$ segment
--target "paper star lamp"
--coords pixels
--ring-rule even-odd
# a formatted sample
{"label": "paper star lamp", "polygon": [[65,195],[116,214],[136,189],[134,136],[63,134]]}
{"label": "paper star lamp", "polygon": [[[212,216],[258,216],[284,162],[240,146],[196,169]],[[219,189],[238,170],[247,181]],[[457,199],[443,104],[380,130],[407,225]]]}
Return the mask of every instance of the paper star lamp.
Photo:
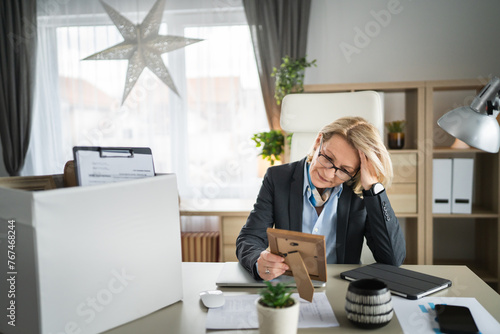
{"label": "paper star lamp", "polygon": [[169,52],[197,42],[202,41],[202,39],[185,38],[180,36],[164,35],[158,35],[164,8],[165,0],[158,0],[151,9],[141,24],[135,25],[107,4],[100,0],[101,3],[125,41],[83,59],[84,60],[128,60],[128,66],[125,85],[122,100],[122,105],[132,89],[146,66],[176,94],[179,95],[171,76],[161,57],[163,53]]}

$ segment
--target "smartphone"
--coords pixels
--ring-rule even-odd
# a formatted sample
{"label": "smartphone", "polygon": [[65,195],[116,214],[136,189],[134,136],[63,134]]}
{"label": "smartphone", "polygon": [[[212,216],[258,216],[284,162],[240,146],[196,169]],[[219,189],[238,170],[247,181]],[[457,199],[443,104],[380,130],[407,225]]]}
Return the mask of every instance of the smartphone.
{"label": "smartphone", "polygon": [[479,333],[478,329],[470,311],[467,307],[442,304],[436,304],[435,309],[436,313],[438,322],[442,333],[452,333],[456,334],[463,333]]}

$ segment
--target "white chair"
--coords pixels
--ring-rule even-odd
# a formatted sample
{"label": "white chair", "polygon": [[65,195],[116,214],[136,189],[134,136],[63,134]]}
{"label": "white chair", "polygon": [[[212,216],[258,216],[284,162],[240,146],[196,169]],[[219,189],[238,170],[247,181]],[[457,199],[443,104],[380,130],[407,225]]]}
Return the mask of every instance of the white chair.
{"label": "white chair", "polygon": [[[379,129],[381,136],[383,136],[384,119],[383,118],[383,106],[381,94],[373,91],[364,91],[360,92],[334,93],[314,93],[292,94],[286,95],[282,102],[281,117],[280,121],[282,129],[289,133],[293,133],[290,150],[290,161],[294,161],[299,160],[305,157],[309,151],[319,131],[324,125],[328,124],[341,117],[350,116],[358,116],[362,117]],[[367,246],[365,240],[361,257],[361,263],[371,263],[375,261],[371,252]]]}

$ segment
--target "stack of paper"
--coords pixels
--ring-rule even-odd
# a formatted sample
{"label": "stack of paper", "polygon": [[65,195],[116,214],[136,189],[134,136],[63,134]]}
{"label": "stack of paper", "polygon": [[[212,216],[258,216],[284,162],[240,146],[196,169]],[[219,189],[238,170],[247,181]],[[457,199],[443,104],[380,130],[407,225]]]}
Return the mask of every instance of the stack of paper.
{"label": "stack of paper", "polygon": [[[257,311],[255,303],[260,296],[256,294],[248,295],[225,296],[225,303],[222,307],[209,309],[206,321],[206,329],[255,329],[259,327],[258,320]],[[324,293],[315,293],[313,299],[312,303],[302,300],[300,304],[300,314],[298,328],[325,327],[335,327],[339,325],[328,300]],[[298,293],[294,293],[292,297],[299,299]]]}

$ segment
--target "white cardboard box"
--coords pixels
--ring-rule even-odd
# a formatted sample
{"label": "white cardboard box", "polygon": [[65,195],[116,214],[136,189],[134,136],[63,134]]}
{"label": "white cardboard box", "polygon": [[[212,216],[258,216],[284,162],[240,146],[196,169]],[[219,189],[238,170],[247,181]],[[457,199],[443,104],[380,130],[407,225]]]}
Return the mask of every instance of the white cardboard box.
{"label": "white cardboard box", "polygon": [[66,188],[33,192],[29,191],[0,188],[0,270],[2,278],[0,282],[0,333],[45,333],[49,334],[98,333],[139,318],[182,299],[181,254],[179,212],[176,179],[173,174],[150,178],[95,186]]}

